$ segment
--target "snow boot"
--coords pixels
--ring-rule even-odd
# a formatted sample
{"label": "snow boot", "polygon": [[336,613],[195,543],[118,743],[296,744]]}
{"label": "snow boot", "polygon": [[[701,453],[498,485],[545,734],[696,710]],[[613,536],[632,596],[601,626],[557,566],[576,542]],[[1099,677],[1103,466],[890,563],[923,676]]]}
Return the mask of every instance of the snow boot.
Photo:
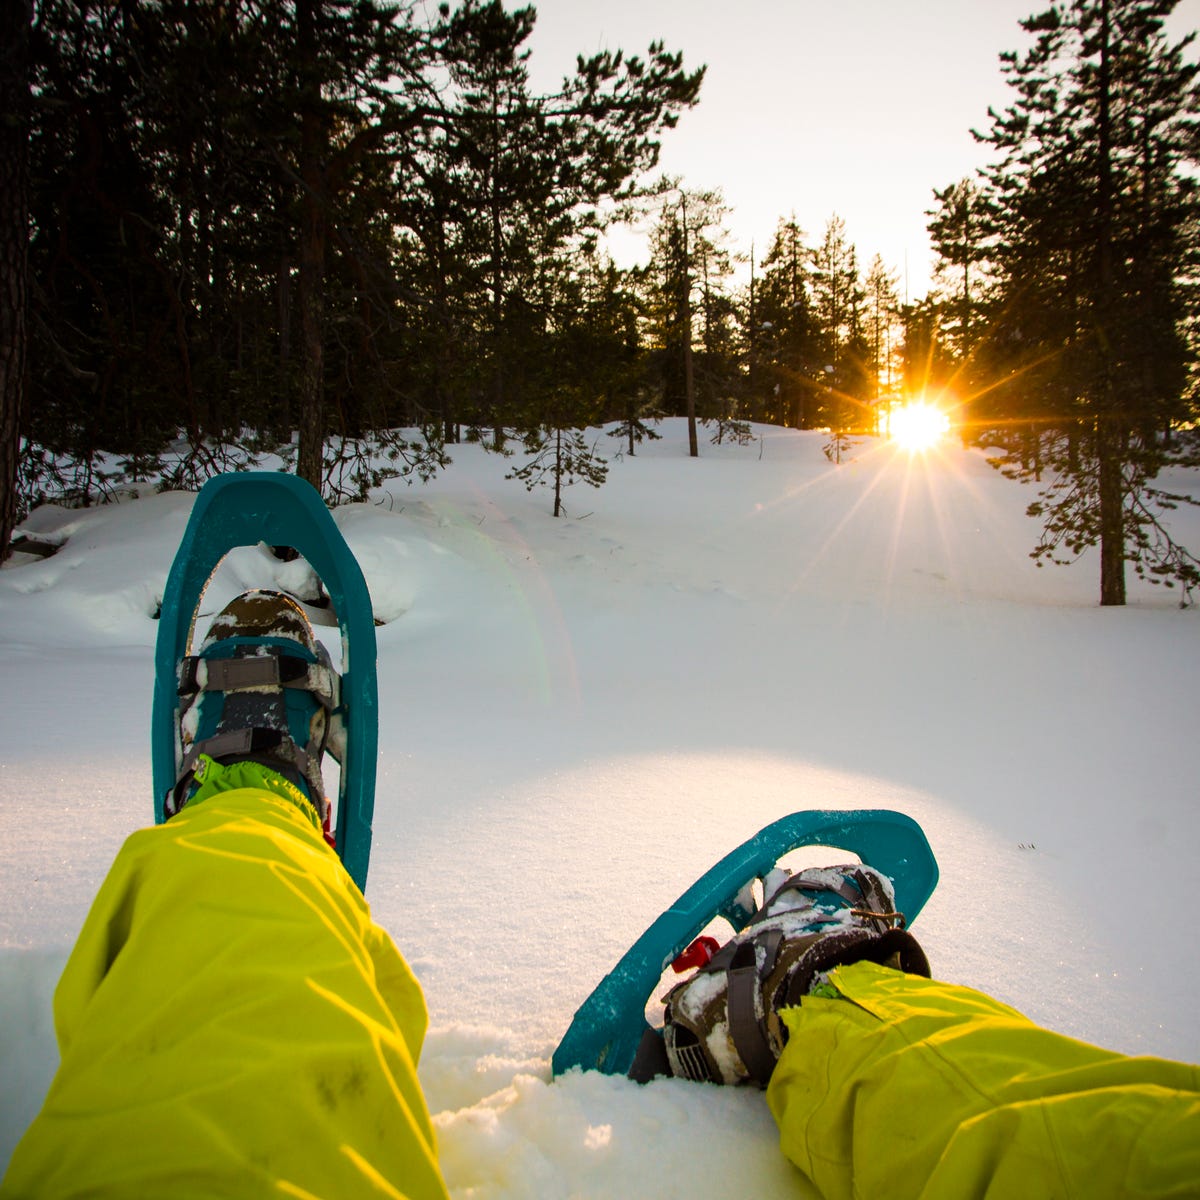
{"label": "snow boot", "polygon": [[[865,959],[928,978],[929,964],[918,942],[904,928],[904,915],[895,911],[895,894],[890,880],[867,865],[855,864],[790,872],[778,868],[764,880],[764,902],[745,928],[717,951],[708,962],[667,994],[662,1038],[670,1074],[700,1081],[766,1086],[786,1040],[786,1029],[778,1014],[823,984],[834,967]],[[692,945],[675,961],[693,962]]]}
{"label": "snow boot", "polygon": [[322,826],[328,829],[329,805],[320,768],[330,731],[331,716],[339,701],[339,678],[300,605],[281,591],[250,590],[234,598],[215,619],[197,654],[185,656],[179,665],[180,741],[184,752],[177,781],[164,806],[167,819],[181,810],[196,790],[207,758],[221,764],[256,763],[283,777],[309,800]]}

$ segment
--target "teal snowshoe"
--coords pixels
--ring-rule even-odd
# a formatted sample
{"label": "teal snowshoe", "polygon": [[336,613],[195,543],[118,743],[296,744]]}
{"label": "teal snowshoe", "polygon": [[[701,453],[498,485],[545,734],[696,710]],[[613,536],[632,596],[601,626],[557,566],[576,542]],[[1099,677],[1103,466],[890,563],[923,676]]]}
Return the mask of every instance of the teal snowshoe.
{"label": "teal snowshoe", "polygon": [[[359,889],[365,889],[370,854],[378,732],[376,645],[371,601],[361,570],[317,492],[304,480],[282,473],[248,472],[209,479],[197,497],[164,589],[156,651],[152,739],[155,819],[161,823],[185,800],[191,783],[178,787],[203,752],[215,758],[268,752],[283,774],[291,773],[327,819],[332,842]],[[195,624],[205,590],[222,559],[233,548],[261,544],[292,548],[310,564],[329,597],[341,634],[342,672],[338,682],[300,607],[264,599],[230,606],[228,621],[193,652]],[[319,769],[320,751],[328,751],[342,763],[337,797],[325,797]],[[205,749],[204,742],[240,731],[240,741],[227,740]]]}

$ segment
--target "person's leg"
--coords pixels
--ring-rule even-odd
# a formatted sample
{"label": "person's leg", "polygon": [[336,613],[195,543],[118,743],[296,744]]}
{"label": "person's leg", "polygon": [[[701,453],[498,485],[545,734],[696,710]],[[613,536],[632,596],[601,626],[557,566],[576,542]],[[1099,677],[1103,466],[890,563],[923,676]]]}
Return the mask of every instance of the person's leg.
{"label": "person's leg", "polygon": [[[315,815],[296,790],[280,780],[273,790],[241,788],[198,795],[166,825],[133,834],[119,854],[88,916],[54,999],[62,1061],[42,1111],[15,1152],[1,1190],[5,1196],[362,1196],[444,1197],[432,1128],[415,1069],[427,1019],[420,986],[320,833]],[[258,772],[253,763],[226,770]]]}
{"label": "person's leg", "polygon": [[862,962],[831,973],[832,994],[807,996],[800,1006],[783,1011],[789,1036],[766,1095],[780,1129],[782,1150],[830,1200],[853,1196],[919,1197],[923,1200],[1084,1195],[1094,1198],[1195,1197],[1200,1179],[1200,1068],[1157,1059],[1125,1057],[1048,1031],[981,993]]}

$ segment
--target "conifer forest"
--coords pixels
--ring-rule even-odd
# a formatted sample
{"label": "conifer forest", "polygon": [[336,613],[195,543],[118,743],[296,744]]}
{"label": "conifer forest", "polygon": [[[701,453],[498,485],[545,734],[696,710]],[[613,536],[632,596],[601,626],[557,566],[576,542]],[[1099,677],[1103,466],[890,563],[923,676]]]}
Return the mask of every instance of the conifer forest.
{"label": "conifer forest", "polygon": [[[466,438],[511,455],[514,486],[553,483],[555,515],[563,482],[603,483],[606,455],[634,452],[662,416],[688,416],[691,455],[708,439],[750,438],[754,422],[824,431],[833,462],[856,437],[886,433],[890,412],[913,396],[946,406],[957,437],[988,449],[1000,470],[1033,483],[1034,557],[1053,562],[1098,547],[1100,603],[1124,604],[1127,570],[1191,593],[1200,583],[1200,562],[1164,525],[1164,513],[1194,501],[1179,481],[1200,465],[1197,376],[1200,323],[1200,87],[1193,39],[1171,40],[1163,27],[1177,0],[1055,0],[1022,22],[1000,60],[1006,86],[976,134],[980,167],[971,178],[929,181],[928,227],[938,264],[928,297],[902,301],[895,264],[859,261],[854,234],[835,213],[821,230],[804,230],[785,214],[751,261],[736,261],[723,197],[658,171],[659,150],[686,109],[704,104],[704,65],[663,43],[583,56],[553,93],[534,90],[527,67],[536,8],[463,0],[438,7],[376,0],[0,0],[0,554],[26,511],[40,502],[95,504],[131,480],[185,488],[274,454],[336,501],[361,498],[388,477],[429,478]],[[618,267],[605,231],[635,221],[650,231],[644,262]]]}

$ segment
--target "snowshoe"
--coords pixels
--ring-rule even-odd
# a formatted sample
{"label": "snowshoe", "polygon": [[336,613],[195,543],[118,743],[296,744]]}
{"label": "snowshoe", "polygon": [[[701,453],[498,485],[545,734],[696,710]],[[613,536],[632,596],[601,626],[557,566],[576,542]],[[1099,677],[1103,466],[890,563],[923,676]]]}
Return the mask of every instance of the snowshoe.
{"label": "snowshoe", "polygon": [[[155,685],[151,732],[156,823],[172,814],[177,782],[186,775],[185,756],[201,742],[225,732],[259,728],[284,738],[309,758],[326,749],[342,763],[337,797],[329,797],[333,844],[359,889],[365,889],[370,853],[378,732],[378,712],[375,631],[369,592],[357,563],[316,490],[294,475],[248,471],[209,479],[198,495],[164,588],[155,658]],[[193,655],[196,619],[209,581],[230,549],[261,544],[292,547],[309,562],[332,602],[342,642],[342,675],[334,698],[323,696],[322,669],[327,663],[305,620],[303,629],[289,609],[262,610],[268,621],[284,620],[291,649],[281,656],[254,647],[271,645],[270,636],[257,627],[247,650],[217,646],[228,638],[219,630]],[[318,770],[312,775],[303,757],[294,756],[284,769],[293,769],[318,806],[324,790]],[[234,672],[239,688],[218,707],[203,690],[222,673]],[[250,658],[251,666],[215,666],[228,658]],[[285,675],[303,669],[306,681],[297,688]],[[263,672],[261,685],[245,684],[254,670]],[[266,690],[252,700],[256,685]]]}
{"label": "snowshoe", "polygon": [[[774,1058],[736,1048],[722,1061],[688,1051],[687,1025],[696,1039],[722,1022],[728,1033],[730,1000],[703,1017],[700,996],[733,990],[735,971],[739,995],[732,1001],[742,1043],[772,1049],[772,1014],[820,972],[848,959],[836,954],[877,954],[919,973],[924,956],[903,930],[917,916],[937,885],[937,862],[919,825],[907,815],[887,810],[811,811],[798,812],[771,824],[722,859],[658,917],[581,1005],[551,1060],[555,1076],[575,1067],[645,1079],[657,1073],[679,1073],[699,1078],[759,1081],[773,1066]],[[674,990],[676,1064],[671,1064],[664,1028],[652,1028],[644,1017],[647,1003],[670,964],[701,967],[705,983],[689,998]],[[790,875],[777,866],[781,858],[801,846],[833,846],[856,855],[862,863]],[[726,957],[705,971],[707,959],[727,951],[702,932],[719,916],[736,931]],[[777,954],[785,939],[798,943],[781,961]],[[774,948],[759,934],[781,933]],[[763,887],[764,904],[755,904],[755,883]],[[749,1012],[755,1033],[743,1022]]]}

